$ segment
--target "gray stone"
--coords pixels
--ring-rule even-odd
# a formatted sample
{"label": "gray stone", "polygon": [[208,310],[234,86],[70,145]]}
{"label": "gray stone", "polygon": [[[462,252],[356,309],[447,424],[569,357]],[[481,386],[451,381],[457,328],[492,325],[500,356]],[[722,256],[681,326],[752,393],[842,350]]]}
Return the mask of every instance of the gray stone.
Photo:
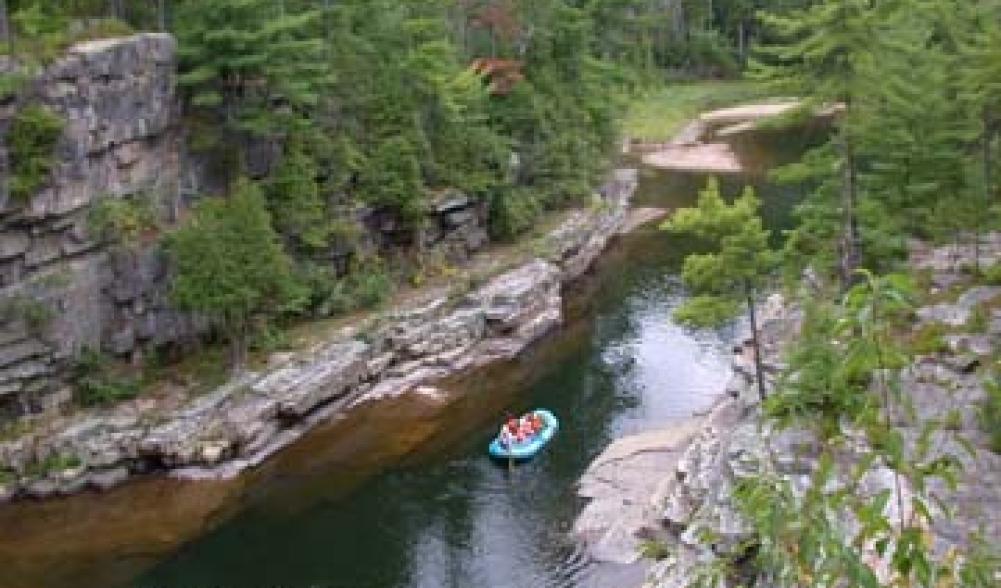
{"label": "gray stone", "polygon": [[8,231],[0,233],[0,259],[7,259],[21,255],[27,251],[31,243],[30,236],[22,232]]}
{"label": "gray stone", "polygon": [[128,468],[124,467],[117,467],[111,469],[95,471],[90,472],[88,478],[90,485],[96,489],[104,491],[112,488],[122,483],[127,480],[130,474]]}

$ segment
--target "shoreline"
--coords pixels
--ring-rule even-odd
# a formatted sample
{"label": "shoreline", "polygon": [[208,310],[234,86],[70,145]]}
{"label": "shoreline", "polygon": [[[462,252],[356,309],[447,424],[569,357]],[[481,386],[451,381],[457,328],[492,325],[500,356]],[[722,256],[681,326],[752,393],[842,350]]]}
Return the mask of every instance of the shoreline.
{"label": "shoreline", "polygon": [[[563,286],[583,274],[621,231],[643,224],[628,209],[638,183],[635,169],[618,169],[598,192],[601,202],[589,208],[574,211],[557,227],[545,235],[530,258],[462,292],[456,288],[432,290],[408,305],[388,310],[377,319],[343,327],[333,336],[302,351],[282,354],[264,370],[246,373],[164,415],[121,415],[93,411],[73,416],[57,432],[39,431],[0,443],[0,470],[14,473],[13,479],[0,479],[0,503],[20,499],[70,495],[87,490],[104,491],[139,476],[154,474],[193,480],[232,478],[263,463],[322,423],[338,420],[364,404],[415,393],[432,403],[442,394],[435,384],[515,356],[562,323]],[[38,474],[39,463],[54,465]]]}

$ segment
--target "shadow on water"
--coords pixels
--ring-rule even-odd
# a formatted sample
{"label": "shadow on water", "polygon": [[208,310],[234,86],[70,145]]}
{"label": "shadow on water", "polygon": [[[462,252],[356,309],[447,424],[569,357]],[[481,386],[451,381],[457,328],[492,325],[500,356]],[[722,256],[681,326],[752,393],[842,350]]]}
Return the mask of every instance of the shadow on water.
{"label": "shadow on water", "polygon": [[[729,347],[740,325],[709,332],[692,332],[669,321],[671,311],[685,296],[676,276],[686,248],[683,242],[649,226],[619,240],[589,274],[571,286],[566,308],[567,324],[517,359],[444,384],[449,394],[438,402],[407,397],[361,408],[349,418],[325,424],[256,470],[231,481],[191,483],[160,479],[143,480],[103,495],[85,495],[54,501],[18,504],[0,509],[0,586],[79,586],[81,577],[94,586],[314,586],[358,588],[506,586],[555,587],[587,586],[591,567],[568,534],[581,505],[575,498],[575,483],[589,463],[613,438],[687,417],[710,406],[728,373]],[[485,458],[485,447],[503,416],[538,406],[550,407],[562,420],[561,432],[539,458],[510,472]],[[691,204],[705,177],[643,170],[636,205],[670,208]],[[776,189],[754,172],[747,179],[760,190],[769,226],[784,227],[796,192]],[[771,150],[752,150],[763,169],[782,157]],[[729,178],[722,181],[729,195],[738,192],[744,178]],[[777,145],[801,149],[798,139]]]}

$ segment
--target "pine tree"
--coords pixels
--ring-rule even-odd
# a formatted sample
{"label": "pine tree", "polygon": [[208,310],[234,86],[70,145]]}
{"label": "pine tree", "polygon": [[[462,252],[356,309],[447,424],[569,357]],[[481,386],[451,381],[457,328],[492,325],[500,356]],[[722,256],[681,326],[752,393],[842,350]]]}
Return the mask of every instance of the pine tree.
{"label": "pine tree", "polygon": [[[928,234],[952,220],[961,220],[956,213],[970,194],[967,172],[967,148],[976,138],[976,130],[965,104],[959,98],[961,80],[956,76],[961,64],[937,28],[934,15],[925,11],[919,2],[906,11],[899,11],[884,20],[885,33],[870,62],[862,67],[861,79],[867,89],[855,102],[855,115],[847,123],[868,163],[861,175],[867,197],[882,202],[882,212],[898,224],[898,234]],[[951,210],[953,214],[941,215]]]}
{"label": "pine tree", "polygon": [[321,198],[319,187],[317,183],[318,169],[315,161],[307,151],[303,139],[294,136],[287,142],[283,158],[270,183],[268,191],[268,202],[275,228],[278,232],[297,245],[308,250],[321,249],[327,245],[330,232],[330,225],[325,204]]}
{"label": "pine tree", "polygon": [[176,273],[172,288],[172,297],[178,308],[205,315],[216,321],[231,342],[231,367],[237,372],[246,366],[249,336],[256,320],[266,320],[284,310],[296,297],[289,261],[273,229],[260,187],[244,178],[236,182],[229,197],[207,199],[198,205],[190,222],[169,237],[168,248],[174,260]]}
{"label": "pine tree", "polygon": [[295,111],[315,107],[319,102],[322,88],[329,82],[328,67],[323,58],[323,43],[316,26],[321,12],[312,10],[282,15],[274,3],[265,0],[215,0],[211,2],[185,2],[176,19],[178,27],[179,85],[186,90],[189,104],[194,108],[222,113],[224,123],[229,131],[270,132],[293,120]]}
{"label": "pine tree", "polygon": [[[752,61],[751,68],[754,77],[770,84],[773,89],[806,98],[805,108],[818,108],[837,103],[843,105],[847,112],[840,118],[851,117],[856,99],[862,89],[860,85],[860,69],[869,58],[873,42],[877,41],[873,27],[874,8],[868,0],[824,0],[782,15],[766,13],[762,15],[763,24],[779,42],[757,47],[757,59]],[[847,125],[841,124],[834,139],[840,164],[840,203],[842,222],[840,245],[839,274],[843,285],[850,285],[855,279],[855,271],[861,265],[862,247],[857,214],[858,198],[856,138],[850,133]]]}
{"label": "pine tree", "polygon": [[727,204],[720,195],[718,182],[712,178],[700,194],[696,207],[679,210],[662,225],[662,229],[678,234],[690,235],[708,248],[710,252],[691,254],[685,259],[682,274],[684,282],[695,295],[676,310],[676,318],[685,323],[703,326],[717,325],[738,314],[741,301],[746,305],[754,347],[758,390],[763,401],[765,394],[755,299],[777,260],[775,253],[769,248],[769,232],[764,228],[758,212],[760,203],[749,186],[733,204]]}

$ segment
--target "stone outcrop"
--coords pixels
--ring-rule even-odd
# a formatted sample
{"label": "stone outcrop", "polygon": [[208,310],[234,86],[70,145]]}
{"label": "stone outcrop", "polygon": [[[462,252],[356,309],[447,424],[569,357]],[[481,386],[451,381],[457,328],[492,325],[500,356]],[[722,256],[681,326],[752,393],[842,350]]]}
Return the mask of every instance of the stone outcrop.
{"label": "stone outcrop", "polygon": [[[170,207],[177,188],[179,169],[179,107],[175,92],[175,41],[167,34],[149,34],[77,44],[30,82],[21,101],[0,106],[0,129],[5,131],[24,103],[40,104],[64,120],[64,130],[56,145],[55,164],[50,180],[27,202],[14,202],[7,192],[7,181],[0,196],[0,357],[0,413],[36,412],[46,404],[65,400],[67,393],[53,394],[57,375],[81,348],[106,349],[125,354],[147,343],[155,345],[193,331],[194,324],[165,305],[164,286],[166,271],[163,256],[153,251],[117,253],[92,234],[88,216],[98,199],[147,199],[156,206]],[[7,171],[7,151],[2,149],[0,166]]]}
{"label": "stone outcrop", "polygon": [[[608,451],[625,444],[634,449],[610,468],[606,454],[596,460],[582,480],[580,494],[593,499],[577,522],[576,531],[597,560],[617,564],[637,562],[645,540],[653,540],[666,547],[662,561],[646,561],[647,580],[643,588],[684,588],[713,561],[740,561],[754,536],[732,494],[740,480],[767,475],[788,480],[794,493],[802,494],[819,464],[821,450],[814,432],[795,427],[779,430],[761,418],[746,344],[734,357],[733,374],[720,401],[708,415],[666,428],[660,438],[656,432],[616,442]],[[915,330],[935,321],[955,332],[946,337],[947,349],[917,358],[900,373],[900,389],[906,391],[906,404],[888,412],[891,424],[900,432],[909,452],[914,454],[928,422],[948,423],[931,434],[927,461],[942,457],[959,461],[964,467],[954,488],[937,478],[928,481],[929,489],[952,513],[935,512],[930,530],[938,554],[967,543],[973,533],[982,532],[987,539],[1001,536],[1001,495],[996,490],[1001,481],[1001,455],[991,450],[989,434],[983,430],[977,414],[986,397],[982,373],[975,366],[993,356],[1001,339],[1001,320],[992,320],[1000,313],[992,309],[981,333],[960,333],[977,308],[990,310],[1001,294],[998,288],[968,285],[974,256],[1001,261],[993,243],[1001,243],[997,235],[986,235],[977,249],[914,247],[913,265],[933,271],[933,287],[953,287],[954,300],[916,310]],[[798,331],[799,316],[775,303],[766,312],[762,327],[766,373],[773,375],[782,367],[777,361],[779,349]],[[877,464],[862,478],[858,491],[865,497],[897,489],[893,470]],[[900,489],[901,501],[890,500],[883,513],[892,521],[909,514],[918,491],[902,478]],[[860,463],[871,450],[862,434],[848,431],[854,441],[839,451],[836,458],[847,472],[848,464]],[[871,549],[863,555],[879,577],[888,578],[888,565]],[[858,524],[846,514],[840,522],[847,537]]]}
{"label": "stone outcrop", "polygon": [[435,382],[491,362],[511,358],[562,321],[562,284],[581,274],[619,230],[637,181],[634,170],[620,170],[600,193],[601,204],[573,214],[544,240],[547,258],[534,258],[467,290],[447,289],[428,292],[404,306],[341,330],[305,351],[276,355],[265,369],[247,374],[170,412],[155,414],[123,410],[80,416],[0,445],[0,471],[6,472],[0,496],[45,495],[70,492],[86,487],[105,488],[140,472],[170,470],[183,477],[228,476],[255,464],[298,438],[314,425],[362,403],[411,392],[432,396]]}
{"label": "stone outcrop", "polygon": [[[68,404],[73,392],[65,382],[74,362],[84,348],[135,362],[168,345],[186,343],[209,328],[205,321],[173,309],[168,299],[170,266],[153,230],[125,248],[109,242],[109,235],[96,235],[92,213],[108,201],[126,201],[149,209],[165,228],[174,225],[191,199],[220,187],[209,161],[185,148],[185,134],[176,87],[176,43],[170,35],[151,33],[77,44],[31,79],[19,98],[0,103],[0,138],[26,104],[38,104],[60,117],[66,123],[55,148],[55,165],[48,182],[26,202],[16,202],[8,195],[6,181],[0,183],[0,424],[31,413],[54,412]],[[326,260],[334,271],[344,274],[359,249],[372,254],[419,254],[447,265],[461,264],[488,244],[488,202],[451,189],[431,197],[421,230],[415,231],[390,210],[348,206],[339,217],[359,233],[331,247]],[[283,145],[262,139],[247,147],[249,174],[259,178],[274,166]],[[0,173],[9,172],[5,137],[0,143]],[[17,68],[9,59],[1,60],[0,72]]]}

